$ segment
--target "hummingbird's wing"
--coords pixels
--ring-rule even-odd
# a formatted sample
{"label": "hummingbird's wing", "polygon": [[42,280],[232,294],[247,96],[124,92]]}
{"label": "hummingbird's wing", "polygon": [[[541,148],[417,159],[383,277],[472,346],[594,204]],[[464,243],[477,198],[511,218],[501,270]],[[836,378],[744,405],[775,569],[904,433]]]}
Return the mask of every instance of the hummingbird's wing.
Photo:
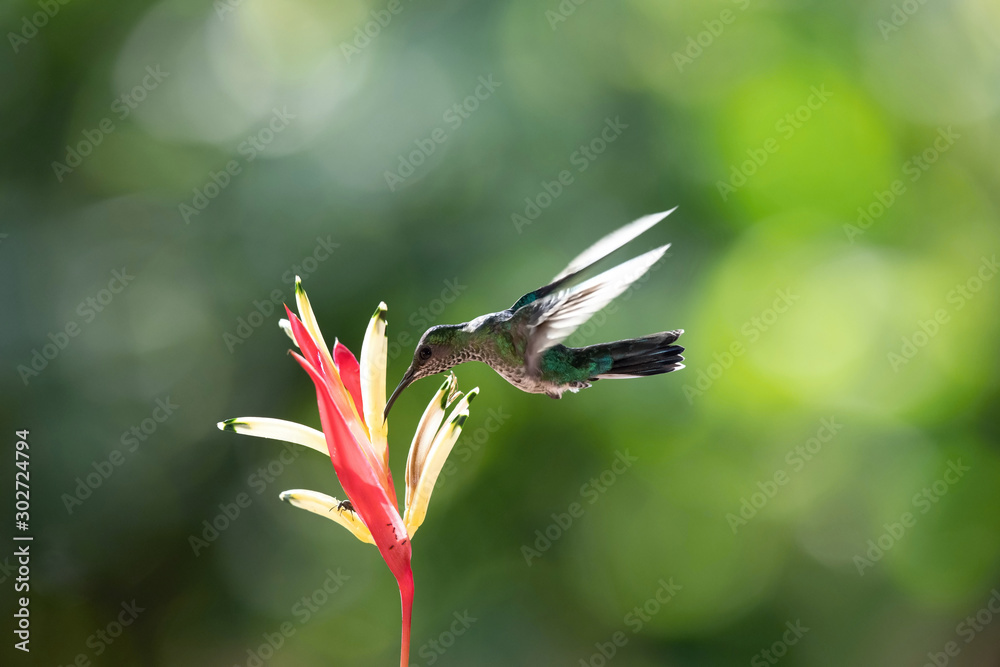
{"label": "hummingbird's wing", "polygon": [[659,261],[669,247],[668,244],[634,258],[571,288],[560,291],[533,302],[518,312],[517,317],[525,317],[524,323],[527,336],[525,359],[529,374],[537,370],[539,357],[547,349],[563,341],[591,317],[606,306]]}
{"label": "hummingbird's wing", "polygon": [[573,259],[566,268],[553,278],[550,283],[521,297],[510,309],[517,310],[521,307],[544,297],[554,292],[575,276],[648,230],[673,212],[677,207],[667,211],[644,216],[608,234]]}

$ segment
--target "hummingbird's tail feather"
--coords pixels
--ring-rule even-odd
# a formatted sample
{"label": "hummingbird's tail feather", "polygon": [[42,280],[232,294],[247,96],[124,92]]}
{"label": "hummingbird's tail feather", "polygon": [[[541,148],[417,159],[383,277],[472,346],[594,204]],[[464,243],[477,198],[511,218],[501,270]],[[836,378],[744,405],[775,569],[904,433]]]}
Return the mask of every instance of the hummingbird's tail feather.
{"label": "hummingbird's tail feather", "polygon": [[610,368],[590,379],[621,379],[656,375],[673,371],[684,367],[681,352],[685,351],[682,346],[673,344],[684,330],[673,330],[637,338],[590,346],[586,349],[598,356],[610,356]]}

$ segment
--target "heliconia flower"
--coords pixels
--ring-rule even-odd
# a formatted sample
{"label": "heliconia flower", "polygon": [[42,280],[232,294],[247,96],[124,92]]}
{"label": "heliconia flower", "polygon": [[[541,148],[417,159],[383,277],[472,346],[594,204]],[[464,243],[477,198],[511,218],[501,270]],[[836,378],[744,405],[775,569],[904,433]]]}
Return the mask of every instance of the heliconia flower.
{"label": "heliconia flower", "polygon": [[279,494],[282,500],[330,519],[348,529],[358,540],[375,545],[399,584],[402,613],[401,667],[408,665],[414,585],[411,564],[411,538],[423,522],[436,480],[469,415],[469,405],[478,392],[478,387],[463,395],[456,390],[456,377],[451,373],[425,410],[414,435],[407,460],[404,514],[399,513],[396,493],[388,463],[388,426],[382,417],[386,402],[385,379],[388,344],[386,334],[386,304],[380,303],[370,321],[362,346],[360,361],[338,340],[330,351],[325,342],[300,279],[296,277],[297,316],[285,307],[289,318],[279,323],[302,353],[290,352],[315,383],[322,432],[300,424],[276,419],[250,417],[231,419],[218,423],[220,429],[299,444],[329,455],[348,502],[316,491],[295,489]]}

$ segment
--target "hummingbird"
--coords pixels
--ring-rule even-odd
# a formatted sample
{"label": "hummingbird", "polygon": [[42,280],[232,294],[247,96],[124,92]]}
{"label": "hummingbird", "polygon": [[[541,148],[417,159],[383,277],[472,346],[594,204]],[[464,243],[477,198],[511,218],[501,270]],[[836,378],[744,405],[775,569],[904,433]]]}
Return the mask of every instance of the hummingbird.
{"label": "hummingbird", "polygon": [[601,379],[625,379],[662,374],[683,368],[683,347],[673,344],[684,331],[679,329],[628,339],[576,348],[560,344],[592,316],[606,306],[659,261],[671,244],[667,244],[636,257],[572,287],[566,285],[581,273],[654,226],[675,209],[641,217],[605,236],[576,257],[547,284],[522,296],[508,309],[480,316],[466,323],[432,326],[424,332],[416,346],[412,362],[386,404],[384,418],[402,391],[416,380],[445,371],[462,362],[477,361],[486,363],[511,384],[524,392],[545,394],[558,400],[565,391],[576,392]]}

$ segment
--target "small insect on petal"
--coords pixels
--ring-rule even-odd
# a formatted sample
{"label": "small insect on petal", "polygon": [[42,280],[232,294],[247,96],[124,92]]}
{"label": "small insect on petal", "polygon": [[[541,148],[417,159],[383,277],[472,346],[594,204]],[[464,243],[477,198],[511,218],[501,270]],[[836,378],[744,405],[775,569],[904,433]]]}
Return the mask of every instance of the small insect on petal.
{"label": "small insect on petal", "polygon": [[350,501],[339,501],[335,498],[319,492],[300,489],[296,489],[282,492],[279,497],[294,506],[328,518],[346,528],[360,540],[366,543],[375,544],[370,532],[354,511],[344,505]]}

